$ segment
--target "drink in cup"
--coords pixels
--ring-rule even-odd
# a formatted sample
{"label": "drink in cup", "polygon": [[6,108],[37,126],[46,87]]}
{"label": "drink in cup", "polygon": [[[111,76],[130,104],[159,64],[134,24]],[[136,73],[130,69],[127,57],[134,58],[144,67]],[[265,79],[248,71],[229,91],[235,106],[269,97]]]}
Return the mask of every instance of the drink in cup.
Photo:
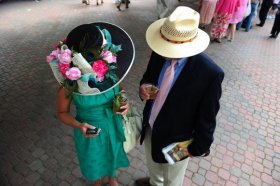
{"label": "drink in cup", "polygon": [[113,111],[116,112],[122,112],[125,110],[120,108],[120,107],[124,106],[128,103],[128,99],[125,92],[120,92],[118,96],[117,95],[113,102]]}
{"label": "drink in cup", "polygon": [[147,94],[148,93],[150,97],[150,99],[155,99],[158,91],[160,90],[154,85],[152,84],[148,84],[145,86],[145,90]]}

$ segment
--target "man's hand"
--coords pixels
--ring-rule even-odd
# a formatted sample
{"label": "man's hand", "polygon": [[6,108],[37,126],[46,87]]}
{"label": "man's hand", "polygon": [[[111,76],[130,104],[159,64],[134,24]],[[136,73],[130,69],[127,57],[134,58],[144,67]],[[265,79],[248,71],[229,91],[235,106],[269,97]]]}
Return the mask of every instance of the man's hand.
{"label": "man's hand", "polygon": [[155,99],[156,99],[157,94],[159,90],[155,85],[151,84],[142,84],[139,89],[139,95],[142,100]]}
{"label": "man's hand", "polygon": [[183,143],[179,144],[181,143],[178,144],[180,148],[179,150],[183,152],[185,152],[183,153],[190,157],[192,157],[194,156],[190,154],[188,150],[188,146],[187,148]]}
{"label": "man's hand", "polygon": [[180,149],[179,150],[185,153],[185,155],[186,153],[188,157],[192,157],[194,156],[190,154],[187,148],[188,147],[180,147]]}
{"label": "man's hand", "polygon": [[145,101],[149,99],[150,97],[151,96],[147,93],[145,88],[147,84],[142,84],[139,88],[139,97],[143,100]]}

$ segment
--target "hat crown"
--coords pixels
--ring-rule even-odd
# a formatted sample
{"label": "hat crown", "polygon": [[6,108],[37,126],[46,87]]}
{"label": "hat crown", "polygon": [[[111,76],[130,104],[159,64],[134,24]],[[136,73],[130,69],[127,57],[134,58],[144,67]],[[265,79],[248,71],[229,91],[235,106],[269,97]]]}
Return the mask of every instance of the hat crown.
{"label": "hat crown", "polygon": [[188,7],[178,6],[174,11],[164,22],[161,28],[161,32],[162,36],[171,41],[176,42],[186,42],[190,41],[196,37],[198,30],[200,16],[199,13],[192,9]]}

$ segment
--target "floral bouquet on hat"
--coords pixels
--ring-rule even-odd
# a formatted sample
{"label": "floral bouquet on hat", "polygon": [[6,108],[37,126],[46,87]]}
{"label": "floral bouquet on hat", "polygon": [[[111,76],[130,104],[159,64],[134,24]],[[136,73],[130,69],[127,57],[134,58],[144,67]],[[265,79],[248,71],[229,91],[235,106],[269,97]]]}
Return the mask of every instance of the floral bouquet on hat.
{"label": "floral bouquet on hat", "polygon": [[47,57],[47,61],[50,65],[54,75],[56,79],[65,89],[69,93],[76,92],[82,94],[97,94],[101,92],[106,90],[119,81],[117,74],[116,76],[117,60],[117,53],[122,50],[121,45],[107,44],[104,45],[97,50],[93,51],[87,51],[82,54],[68,48],[66,39],[59,42],[59,44],[55,46],[53,51]]}

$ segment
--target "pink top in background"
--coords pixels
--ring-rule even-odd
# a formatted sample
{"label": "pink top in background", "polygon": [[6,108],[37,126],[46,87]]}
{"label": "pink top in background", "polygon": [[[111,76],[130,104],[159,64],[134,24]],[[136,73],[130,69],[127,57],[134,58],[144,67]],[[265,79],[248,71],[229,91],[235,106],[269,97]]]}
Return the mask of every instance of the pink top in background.
{"label": "pink top in background", "polygon": [[244,17],[246,12],[248,1],[249,0],[240,0],[240,5],[237,10],[238,11],[234,12],[232,17],[229,23],[233,24],[237,24],[238,22],[242,21],[242,20]]}
{"label": "pink top in background", "polygon": [[238,6],[239,6],[239,0],[219,0],[217,4],[217,6],[215,12],[218,13],[227,13],[231,14],[235,12],[236,11]]}
{"label": "pink top in background", "polygon": [[217,2],[219,0],[202,0],[204,1],[208,2],[206,1],[211,2]]}

